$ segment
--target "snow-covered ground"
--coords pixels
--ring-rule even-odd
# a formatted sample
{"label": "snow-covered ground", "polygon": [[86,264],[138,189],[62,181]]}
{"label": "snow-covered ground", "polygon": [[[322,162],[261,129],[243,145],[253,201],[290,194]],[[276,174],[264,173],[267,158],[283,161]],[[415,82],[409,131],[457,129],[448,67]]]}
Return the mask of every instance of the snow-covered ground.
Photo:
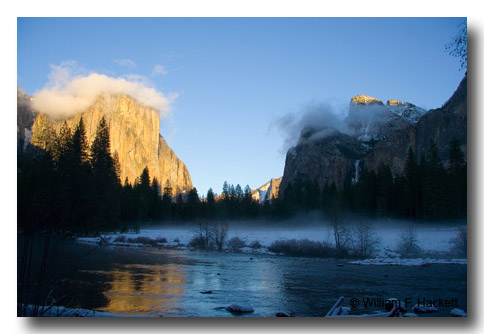
{"label": "snow-covered ground", "polygon": [[[68,308],[60,306],[40,306],[38,312],[38,316],[45,317],[143,317],[140,315],[122,315],[113,313],[96,311],[92,310],[77,308]],[[25,308],[25,317],[33,316],[34,312],[34,305],[27,305]]]}
{"label": "snow-covered ground", "polygon": [[[399,259],[395,252],[402,238],[402,234],[408,229],[408,225],[390,224],[386,226],[375,226],[373,235],[378,240],[377,249],[374,259],[352,262],[358,264],[393,265],[397,264],[404,265],[421,265],[433,263],[447,263],[466,264],[467,260],[451,260],[455,257],[450,252],[453,246],[452,241],[459,234],[459,225],[414,225],[413,229],[417,244],[425,254],[426,258],[412,259]],[[329,244],[333,244],[333,230],[328,226],[306,228],[260,227],[229,227],[228,238],[237,237],[242,239],[249,245],[257,240],[263,247],[259,249],[244,247],[241,252],[268,253],[267,248],[276,240],[306,239],[323,242]],[[135,242],[136,238],[144,237],[154,241],[162,241],[154,244],[155,245],[174,248],[185,249],[191,238],[197,233],[196,228],[184,226],[180,227],[154,227],[142,228],[138,234],[129,233],[106,235],[109,244],[121,246],[146,246],[146,243]],[[100,238],[77,238],[80,242],[98,243]],[[446,254],[444,260],[441,255],[438,260],[433,256],[427,259],[432,254]],[[119,236],[124,236],[126,240],[119,241]]]}

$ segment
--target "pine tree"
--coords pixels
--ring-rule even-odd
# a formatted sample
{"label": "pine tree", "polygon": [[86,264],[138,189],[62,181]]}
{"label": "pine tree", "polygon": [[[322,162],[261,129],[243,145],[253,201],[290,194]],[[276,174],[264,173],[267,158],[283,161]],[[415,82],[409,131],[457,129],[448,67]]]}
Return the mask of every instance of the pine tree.
{"label": "pine tree", "polygon": [[95,216],[94,220],[97,226],[94,228],[107,229],[111,229],[116,228],[117,221],[119,216],[119,209],[118,192],[119,182],[116,174],[114,162],[110,150],[110,139],[108,126],[103,116],[98,124],[95,138],[91,146],[90,155],[90,162],[96,187],[96,191]]}
{"label": "pine tree", "polygon": [[449,215],[455,217],[461,217],[466,215],[467,199],[467,166],[464,155],[457,140],[453,139],[450,143],[449,148],[449,164],[448,168],[449,184]]}
{"label": "pine tree", "polygon": [[70,129],[65,121],[60,129],[59,134],[56,138],[55,147],[55,152],[53,152],[53,157],[54,161],[58,164],[65,164],[69,156],[71,148],[72,134]]}
{"label": "pine tree", "polygon": [[113,159],[110,152],[110,143],[109,130],[106,122],[104,116],[100,121],[97,127],[96,134],[95,138],[91,146],[90,156],[90,160],[91,164],[94,174],[110,177],[111,178],[116,175],[114,163]]}
{"label": "pine tree", "polygon": [[73,170],[76,166],[71,165],[72,151],[72,135],[66,121],[64,122],[56,139],[55,146],[54,144],[55,150],[53,152],[53,159],[56,166],[57,177],[56,178],[56,183],[50,186],[56,188],[55,192],[56,196],[55,205],[54,209],[58,215],[59,223],[67,229],[70,224],[71,218],[70,210],[73,209],[74,204],[71,200],[71,193],[79,189],[73,189],[75,186],[72,176]]}
{"label": "pine tree", "polygon": [[160,194],[160,185],[157,178],[155,177],[154,177],[151,184],[151,191],[153,195],[159,198],[161,197]]}
{"label": "pine tree", "polygon": [[198,189],[195,188],[191,189],[188,195],[187,204],[187,215],[188,219],[193,219],[199,217],[200,211],[200,201],[197,190]]}
{"label": "pine tree", "polygon": [[228,199],[229,193],[229,186],[227,182],[228,181],[224,181],[222,190],[222,194],[224,199]]}
{"label": "pine tree", "polygon": [[236,195],[235,188],[233,184],[232,183],[229,187],[229,198],[233,201]]}
{"label": "pine tree", "polygon": [[146,165],[138,179],[137,177],[137,182],[134,189],[137,205],[136,204],[137,210],[137,220],[141,222],[146,221],[149,217],[150,212],[152,204],[152,200],[150,182],[149,170]]}
{"label": "pine tree", "polygon": [[84,124],[82,117],[81,117],[77,125],[72,137],[72,144],[73,164],[79,166],[86,165],[89,161],[89,150],[86,135]]}
{"label": "pine tree", "polygon": [[376,211],[377,201],[377,179],[374,170],[368,171],[366,167],[361,171],[359,181],[355,186],[355,208],[361,212],[366,215],[374,215]]}
{"label": "pine tree", "polygon": [[407,206],[408,199],[405,191],[405,187],[406,181],[404,176],[396,176],[393,181],[391,192],[391,196],[392,200],[391,205],[391,211],[393,215],[401,217],[408,217],[408,213]]}
{"label": "pine tree", "polygon": [[143,170],[141,176],[140,174],[139,183],[140,187],[147,193],[148,193],[150,186],[150,179],[149,170],[147,166],[145,166],[145,168]]}
{"label": "pine tree", "polygon": [[376,198],[377,206],[377,212],[379,216],[387,216],[391,213],[392,203],[392,194],[393,176],[391,170],[387,164],[381,164],[378,169],[377,178],[377,200]]}
{"label": "pine tree", "polygon": [[169,179],[167,179],[165,185],[163,192],[163,199],[169,200],[171,204],[173,194],[173,190],[170,183]]}
{"label": "pine tree", "polygon": [[259,205],[253,200],[250,186],[246,185],[244,189],[244,196],[241,203],[241,209],[240,207],[241,216],[249,218],[254,218],[258,215]]}
{"label": "pine tree", "polygon": [[404,203],[406,216],[413,219],[417,218],[418,184],[418,166],[415,155],[412,149],[413,148],[409,148],[405,165],[404,172],[404,178],[405,182],[404,187]]}
{"label": "pine tree", "polygon": [[152,220],[160,219],[161,215],[161,204],[160,189],[160,185],[156,177],[154,177],[151,184],[150,191],[150,210],[149,215]]}
{"label": "pine tree", "polygon": [[113,160],[114,164],[115,173],[119,182],[121,183],[121,167],[119,159],[119,155],[117,151],[115,151],[113,156]]}
{"label": "pine tree", "polygon": [[69,159],[69,167],[70,181],[69,185],[70,191],[70,222],[72,230],[85,233],[89,230],[88,226],[91,220],[94,210],[96,199],[96,185],[91,172],[91,167],[89,163],[89,150],[83,120],[81,116],[75,128],[74,132],[72,136]]}
{"label": "pine tree", "polygon": [[[121,211],[120,219],[126,222],[128,222],[136,219],[135,214],[135,207],[137,202],[134,197],[133,192],[133,188],[129,182],[128,177],[126,177],[122,188],[121,199],[120,203]],[[129,226],[125,222],[124,226],[124,231],[128,230]]]}
{"label": "pine tree", "polygon": [[239,201],[243,196],[243,192],[241,187],[240,184],[237,184],[236,188],[235,186],[235,196]]}
{"label": "pine tree", "polygon": [[250,189],[249,185],[246,185],[245,189],[244,187],[244,197],[249,198],[251,198],[251,187]]}
{"label": "pine tree", "polygon": [[211,219],[215,218],[216,214],[216,209],[215,196],[213,191],[210,187],[207,193],[206,210],[206,214],[207,218]]}
{"label": "pine tree", "polygon": [[169,179],[167,179],[165,183],[165,186],[163,190],[162,205],[162,213],[165,218],[170,218],[172,214],[172,209],[173,191]]}
{"label": "pine tree", "polygon": [[431,141],[425,171],[424,189],[427,218],[434,219],[444,218],[447,214],[448,194],[448,189],[446,184],[447,178],[446,172],[438,153],[438,150],[434,141]]}

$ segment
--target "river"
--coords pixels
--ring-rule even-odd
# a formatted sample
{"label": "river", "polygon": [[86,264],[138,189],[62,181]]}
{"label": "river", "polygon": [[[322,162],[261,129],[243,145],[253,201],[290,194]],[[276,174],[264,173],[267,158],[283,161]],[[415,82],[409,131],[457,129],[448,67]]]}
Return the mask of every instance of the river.
{"label": "river", "polygon": [[[51,293],[59,305],[127,315],[136,315],[174,317],[216,317],[235,316],[225,310],[215,308],[236,303],[248,303],[254,308],[254,312],[244,316],[273,317],[278,311],[291,312],[296,316],[322,317],[340,296],[346,296],[345,307],[352,297],[361,301],[365,298],[397,298],[403,302],[407,297],[408,309],[420,298],[449,300],[454,298],[459,308],[467,310],[467,265],[457,264],[434,264],[427,266],[362,266],[332,259],[300,258],[263,254],[253,254],[175,250],[152,247],[131,247],[101,246],[76,242],[72,240],[55,240],[52,244],[47,273],[47,284],[54,287]],[[362,302],[353,313],[368,313],[382,308],[365,308]],[[433,316],[447,316],[452,308],[442,308]],[[200,293],[208,289],[213,293]]]}

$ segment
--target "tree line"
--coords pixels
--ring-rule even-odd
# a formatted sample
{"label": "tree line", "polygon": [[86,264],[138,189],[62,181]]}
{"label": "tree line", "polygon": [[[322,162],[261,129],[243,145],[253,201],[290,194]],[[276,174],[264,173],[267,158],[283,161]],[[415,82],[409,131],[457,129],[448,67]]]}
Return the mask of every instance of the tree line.
{"label": "tree line", "polygon": [[440,157],[435,143],[431,142],[428,155],[417,158],[411,148],[408,152],[403,175],[393,175],[388,165],[380,165],[376,171],[364,168],[360,173],[359,181],[355,183],[348,177],[340,190],[334,183],[321,185],[316,181],[305,181],[298,179],[288,185],[279,197],[266,200],[261,205],[253,199],[249,185],[244,188],[224,182],[221,195],[216,195],[211,188],[201,199],[196,188],[184,193],[175,193],[168,179],[162,189],[157,178],[151,178],[147,166],[132,185],[127,179],[121,184],[119,159],[117,153],[111,154],[109,132],[106,121],[103,117],[97,126],[95,137],[89,148],[82,118],[72,132],[65,121],[58,134],[53,128],[47,128],[34,144],[37,148],[35,154],[18,151],[18,224],[21,229],[52,229],[72,234],[90,234],[102,231],[138,229],[141,222],[178,221],[190,221],[200,219],[252,219],[260,217],[267,219],[284,219],[302,211],[319,211],[330,218],[345,213],[352,213],[369,217],[392,217],[419,220],[438,220],[465,217],[467,201],[466,194],[466,179],[467,164],[458,142],[454,140],[449,143],[449,163],[445,166]]}
{"label": "tree line", "polygon": [[120,164],[117,152],[111,155],[109,130],[104,116],[97,126],[95,137],[91,145],[88,145],[84,123],[82,116],[72,132],[65,121],[58,132],[48,123],[40,136],[37,136],[26,151],[18,150],[17,188],[18,204],[17,209],[18,225],[21,231],[54,231],[70,235],[89,234],[117,230],[125,231],[139,229],[139,224],[144,222],[175,221],[190,221],[198,219],[223,219],[254,218],[259,215],[259,204],[252,199],[250,188],[247,184],[243,192],[240,185],[235,186],[224,183],[222,195],[218,196],[210,189],[205,197],[200,198],[196,187],[184,193],[175,193],[168,178],[162,188],[157,177],[151,178],[148,167],[145,167],[140,176],[132,184],[126,179],[122,185],[120,178]]}
{"label": "tree line", "polygon": [[224,183],[222,195],[217,196],[211,187],[205,196],[200,196],[196,187],[187,192],[175,194],[168,179],[165,183],[165,187],[161,189],[158,180],[150,177],[149,170],[146,166],[141,175],[132,185],[126,180],[122,189],[121,202],[122,211],[120,219],[124,221],[136,221],[140,222],[153,221],[180,221],[209,220],[254,218],[259,215],[259,204],[252,198],[250,188],[247,184],[243,192],[240,185],[235,186]]}
{"label": "tree line", "polygon": [[296,179],[294,183],[287,186],[275,205],[282,209],[279,213],[286,216],[302,210],[320,210],[329,218],[346,213],[353,213],[360,216],[373,217],[391,217],[418,220],[440,220],[466,217],[467,207],[467,164],[463,153],[457,140],[451,140],[449,147],[449,160],[446,167],[439,155],[435,143],[431,141],[427,156],[420,156],[418,160],[412,148],[408,149],[403,175],[393,175],[390,167],[384,164],[380,165],[377,170],[368,170],[365,166],[360,173],[358,182],[354,183],[349,176],[345,181],[341,190],[333,183],[321,187],[315,179],[313,182]]}
{"label": "tree line", "polygon": [[369,170],[365,167],[359,172],[359,180],[355,183],[349,176],[345,181],[342,188],[338,189],[334,183],[321,185],[316,181],[304,181],[299,178],[288,184],[278,198],[268,198],[261,204],[252,198],[251,188],[247,185],[243,190],[239,184],[235,185],[224,182],[222,192],[219,196],[210,188],[205,196],[200,197],[195,187],[186,195],[178,194],[174,199],[170,184],[161,191],[157,180],[153,179],[150,185],[149,171],[146,167],[138,181],[132,186],[125,182],[122,207],[132,213],[122,216],[122,220],[157,221],[170,220],[175,221],[253,219],[257,218],[272,219],[285,219],[302,212],[314,211],[320,212],[332,221],[347,214],[370,218],[389,217],[417,220],[442,220],[466,217],[467,208],[467,164],[458,141],[452,140],[449,146],[449,162],[444,166],[435,143],[431,141],[427,156],[421,156],[418,161],[411,147],[408,151],[403,174],[394,176],[389,166],[383,164],[376,170]]}
{"label": "tree line", "polygon": [[89,148],[84,125],[82,117],[72,132],[65,121],[58,134],[50,125],[43,131],[42,135],[37,138],[28,152],[18,151],[17,188],[18,203],[17,208],[18,226],[23,230],[55,230],[73,234],[78,233],[87,234],[93,231],[105,231],[119,228],[120,199],[119,164],[117,155],[111,156],[109,130],[105,119],[103,117],[97,126],[95,137]]}

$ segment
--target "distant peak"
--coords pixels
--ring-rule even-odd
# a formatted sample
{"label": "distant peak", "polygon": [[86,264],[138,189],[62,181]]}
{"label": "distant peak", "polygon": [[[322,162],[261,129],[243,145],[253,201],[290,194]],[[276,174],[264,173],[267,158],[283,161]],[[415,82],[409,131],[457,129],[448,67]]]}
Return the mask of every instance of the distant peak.
{"label": "distant peak", "polygon": [[376,104],[383,105],[383,102],[380,100],[376,98],[365,95],[356,95],[358,96],[354,96],[351,100],[351,104]]}
{"label": "distant peak", "polygon": [[386,104],[387,106],[404,105],[408,106],[415,107],[413,104],[403,101],[396,100],[392,99],[388,99]]}

